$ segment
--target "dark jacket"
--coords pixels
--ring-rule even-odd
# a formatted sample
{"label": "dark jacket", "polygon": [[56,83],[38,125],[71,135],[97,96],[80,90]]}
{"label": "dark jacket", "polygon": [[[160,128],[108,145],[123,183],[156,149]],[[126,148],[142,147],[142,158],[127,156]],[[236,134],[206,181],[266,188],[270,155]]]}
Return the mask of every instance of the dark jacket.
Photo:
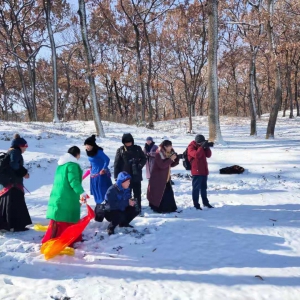
{"label": "dark jacket", "polygon": [[202,175],[207,176],[209,173],[208,166],[206,158],[210,158],[212,154],[210,148],[203,149],[202,146],[198,145],[195,141],[193,141],[189,144],[188,149],[188,159],[191,163],[191,174],[194,176],[198,175]]}
{"label": "dark jacket", "polygon": [[125,173],[126,172],[121,172],[118,176],[116,184],[112,185],[107,191],[106,196],[105,194],[105,199],[108,205],[108,207],[110,211],[115,210],[125,211],[126,207],[130,206],[129,205],[129,200],[131,197],[130,188],[126,189],[125,190],[122,186],[122,182],[128,178],[130,178],[130,175]]}
{"label": "dark jacket", "polygon": [[160,149],[156,153],[154,164],[149,182],[148,187],[147,194],[147,198],[150,204],[156,207],[159,207],[165,190],[169,174],[170,167],[174,167],[179,164],[179,160],[178,156],[174,162],[169,158],[167,158],[164,151]]}
{"label": "dark jacket", "polygon": [[146,157],[141,147],[134,144],[134,140],[131,134],[124,134],[122,140],[123,143],[128,142],[132,142],[132,146],[128,147],[122,146],[117,150],[114,163],[114,178],[116,178],[120,172],[124,171],[130,174],[132,182],[138,182],[143,180],[142,175],[142,169],[146,163]]}

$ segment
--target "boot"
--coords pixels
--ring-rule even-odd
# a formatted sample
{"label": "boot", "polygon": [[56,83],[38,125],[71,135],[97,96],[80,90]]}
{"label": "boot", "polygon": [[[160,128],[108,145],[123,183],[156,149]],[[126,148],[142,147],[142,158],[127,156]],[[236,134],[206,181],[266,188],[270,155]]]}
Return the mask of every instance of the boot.
{"label": "boot", "polygon": [[200,204],[196,204],[194,207],[197,209],[195,210],[202,210],[202,207],[201,209]]}
{"label": "boot", "polygon": [[119,227],[121,228],[125,228],[123,227],[128,228],[133,228],[135,227],[129,224],[120,224]]}
{"label": "boot", "polygon": [[109,236],[115,233],[114,231],[115,227],[110,223],[107,229],[107,232]]}
{"label": "boot", "polygon": [[210,208],[214,208],[211,204],[207,203],[209,204],[204,205],[205,207]]}

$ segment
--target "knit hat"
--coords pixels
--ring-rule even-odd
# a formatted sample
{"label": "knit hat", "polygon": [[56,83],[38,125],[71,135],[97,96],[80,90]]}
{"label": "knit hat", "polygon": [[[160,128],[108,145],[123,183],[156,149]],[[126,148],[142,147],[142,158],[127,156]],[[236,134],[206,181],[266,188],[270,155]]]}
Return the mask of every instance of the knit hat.
{"label": "knit hat", "polygon": [[85,140],[84,145],[89,145],[94,147],[97,146],[96,143],[96,137],[97,136],[93,135],[89,137]]}
{"label": "knit hat", "polygon": [[19,134],[16,133],[13,138],[11,145],[11,147],[25,147],[27,148],[28,146],[27,141],[23,138],[21,138]]}
{"label": "knit hat", "polygon": [[134,140],[132,135],[129,133],[125,133],[124,135],[123,133],[122,142],[123,144],[131,142],[134,144]]}
{"label": "knit hat", "polygon": [[205,137],[202,135],[198,134],[197,136],[196,134],[195,140],[197,144],[199,144],[205,141]]}
{"label": "knit hat", "polygon": [[146,138],[146,141],[150,141],[153,142],[153,138],[149,136],[149,137]]}

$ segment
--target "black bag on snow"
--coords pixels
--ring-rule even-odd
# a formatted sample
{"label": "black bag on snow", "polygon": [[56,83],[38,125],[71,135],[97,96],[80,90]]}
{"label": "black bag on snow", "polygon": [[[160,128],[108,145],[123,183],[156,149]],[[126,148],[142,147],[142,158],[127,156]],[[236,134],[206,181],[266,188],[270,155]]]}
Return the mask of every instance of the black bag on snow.
{"label": "black bag on snow", "polygon": [[242,167],[237,165],[233,165],[233,166],[223,168],[219,170],[220,174],[240,174],[244,172],[246,170]]}
{"label": "black bag on snow", "polygon": [[185,148],[187,149],[183,152],[182,156],[183,160],[183,165],[186,170],[191,170],[191,163],[188,159],[188,148]]}
{"label": "black bag on snow", "polygon": [[109,211],[109,207],[108,203],[104,202],[105,203],[97,204],[94,210],[95,214],[95,221],[99,222],[103,222],[105,216],[105,212]]}

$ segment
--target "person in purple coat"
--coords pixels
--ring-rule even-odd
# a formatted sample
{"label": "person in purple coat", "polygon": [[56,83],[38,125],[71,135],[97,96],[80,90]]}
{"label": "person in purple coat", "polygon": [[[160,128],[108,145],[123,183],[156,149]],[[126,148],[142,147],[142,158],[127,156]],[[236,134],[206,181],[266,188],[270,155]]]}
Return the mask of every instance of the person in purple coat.
{"label": "person in purple coat", "polygon": [[156,152],[158,148],[158,147],[153,140],[152,137],[147,137],[144,149],[144,152],[147,158],[146,167],[146,178],[149,180],[154,163]]}

